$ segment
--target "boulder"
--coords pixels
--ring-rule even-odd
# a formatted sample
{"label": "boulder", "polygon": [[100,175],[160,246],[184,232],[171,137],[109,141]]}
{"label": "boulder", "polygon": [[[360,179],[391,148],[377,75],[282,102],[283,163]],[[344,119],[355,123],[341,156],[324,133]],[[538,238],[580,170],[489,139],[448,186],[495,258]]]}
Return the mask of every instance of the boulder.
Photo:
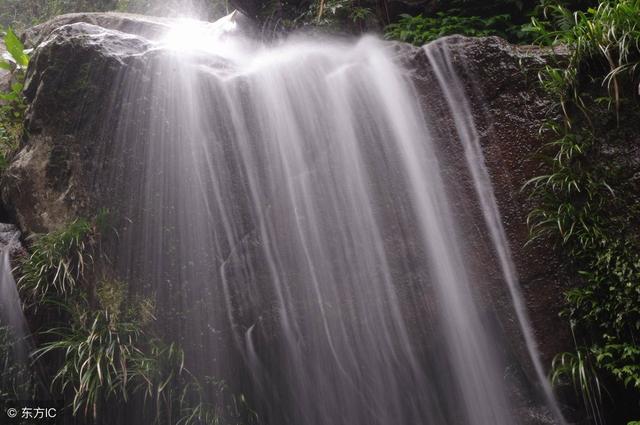
{"label": "boulder", "polygon": [[96,117],[104,116],[107,105],[103,102],[117,73],[127,66],[127,60],[150,49],[150,44],[144,38],[82,22],[64,25],[50,32],[46,42],[40,43],[33,56],[26,78],[25,95],[30,105],[26,115],[25,129],[28,134],[21,149],[2,179],[2,195],[6,211],[12,215],[19,226],[28,233],[48,232],[58,228],[79,216],[91,215],[95,197],[88,193],[87,182],[91,182],[97,166],[94,154],[100,144],[96,139],[96,128],[102,124]]}

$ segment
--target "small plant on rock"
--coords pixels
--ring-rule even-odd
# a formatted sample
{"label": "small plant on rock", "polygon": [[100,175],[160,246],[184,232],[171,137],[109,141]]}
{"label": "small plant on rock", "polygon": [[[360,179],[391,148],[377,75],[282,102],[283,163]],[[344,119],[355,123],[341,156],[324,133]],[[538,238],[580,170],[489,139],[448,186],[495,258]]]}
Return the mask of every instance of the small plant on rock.
{"label": "small plant on rock", "polygon": [[36,305],[41,302],[49,295],[53,293],[59,296],[66,296],[76,289],[79,280],[83,277],[87,264],[93,261],[92,246],[96,236],[92,225],[89,221],[82,219],[77,219],[63,229],[46,234],[32,236],[31,255],[24,260],[19,270],[20,274],[18,284],[22,293],[32,302]]}
{"label": "small plant on rock", "polygon": [[26,105],[23,94],[25,73],[29,63],[29,53],[10,27],[6,32],[3,40],[7,50],[6,54],[0,58],[0,69],[9,71],[8,87],[0,88],[0,170],[8,167],[8,159],[11,154],[16,151],[23,131],[23,122]]}

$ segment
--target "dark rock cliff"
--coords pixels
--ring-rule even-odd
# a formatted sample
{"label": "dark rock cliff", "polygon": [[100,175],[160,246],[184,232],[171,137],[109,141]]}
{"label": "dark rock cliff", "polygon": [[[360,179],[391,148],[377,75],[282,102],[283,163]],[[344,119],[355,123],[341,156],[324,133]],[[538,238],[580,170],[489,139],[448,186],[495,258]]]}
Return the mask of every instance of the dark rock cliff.
{"label": "dark rock cliff", "polygon": [[[438,42],[445,44],[450,52],[452,64],[459,76],[469,100],[487,165],[524,296],[531,318],[536,338],[541,347],[543,364],[549,365],[553,355],[567,348],[569,341],[568,326],[557,317],[561,308],[566,279],[562,274],[560,261],[549,242],[542,240],[527,245],[529,236],[527,218],[535,203],[525,185],[528,180],[542,172],[539,151],[545,138],[540,135],[541,124],[548,118],[551,103],[538,84],[537,73],[550,59],[566,54],[563,50],[554,52],[529,46],[514,46],[497,37],[475,38],[452,36]],[[426,56],[421,48],[413,54],[409,63],[414,70],[416,84],[425,104],[434,100],[425,97],[426,85],[433,84]],[[463,154],[455,146],[448,146],[444,149],[461,158]],[[496,286],[502,286],[500,277],[494,276]],[[460,171],[455,169],[454,174],[459,175]]]}

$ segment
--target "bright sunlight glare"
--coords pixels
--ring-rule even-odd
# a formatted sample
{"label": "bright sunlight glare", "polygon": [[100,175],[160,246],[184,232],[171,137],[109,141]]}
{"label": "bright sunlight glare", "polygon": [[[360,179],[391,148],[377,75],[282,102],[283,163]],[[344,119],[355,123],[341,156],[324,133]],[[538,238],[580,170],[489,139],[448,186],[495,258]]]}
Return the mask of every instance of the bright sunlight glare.
{"label": "bright sunlight glare", "polygon": [[216,46],[224,34],[235,30],[237,25],[235,20],[237,11],[230,14],[212,23],[205,22],[188,18],[177,19],[161,42],[164,47],[174,50],[181,51],[192,51],[196,50],[209,51],[217,50],[218,46]]}

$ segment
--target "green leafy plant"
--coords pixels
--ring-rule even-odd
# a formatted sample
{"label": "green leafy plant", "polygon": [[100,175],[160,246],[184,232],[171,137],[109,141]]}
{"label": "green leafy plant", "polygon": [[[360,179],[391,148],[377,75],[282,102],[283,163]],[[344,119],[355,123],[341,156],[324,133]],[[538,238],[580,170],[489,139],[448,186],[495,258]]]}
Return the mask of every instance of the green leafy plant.
{"label": "green leafy plant", "polygon": [[385,38],[394,39],[418,45],[422,45],[447,35],[460,35],[476,37],[489,36],[499,36],[514,42],[524,43],[533,41],[531,25],[517,23],[509,13],[501,13],[484,16],[469,15],[461,9],[451,9],[438,12],[431,16],[416,15],[412,16],[404,14],[395,22],[385,27]]}
{"label": "green leafy plant", "polygon": [[23,122],[26,105],[23,94],[25,72],[29,62],[29,50],[26,50],[20,40],[10,27],[8,28],[3,39],[7,52],[0,60],[0,68],[10,72],[10,89],[6,91],[0,91],[0,171],[8,166],[8,157],[17,150],[19,139],[23,131]]}
{"label": "green leafy plant", "polygon": [[[608,88],[611,96],[618,105],[620,98],[620,79],[635,75],[639,64],[637,27],[638,21],[638,1],[604,1],[596,8],[573,12],[560,5],[547,5],[544,11],[548,21],[533,19],[533,25],[539,36],[539,40],[553,44],[565,44],[573,47],[569,63],[562,75],[566,89],[578,88],[577,80],[581,66],[588,64],[594,67],[598,65],[603,67],[602,83]],[[573,92],[573,99],[579,100],[580,94]]]}
{"label": "green leafy plant", "polygon": [[542,155],[545,172],[527,183],[538,205],[529,216],[531,238],[551,238],[567,258],[572,279],[571,288],[565,293],[566,307],[563,313],[575,331],[576,352],[560,354],[554,362],[553,375],[555,384],[570,383],[578,389],[595,422],[599,421],[600,376],[632,391],[640,390],[640,347],[637,342],[640,328],[640,238],[636,218],[640,208],[637,182],[632,178],[634,165],[628,160],[637,143],[635,118],[640,111],[637,90],[639,81],[637,70],[640,57],[640,1],[636,0],[601,1],[598,7],[575,13],[558,4],[546,5],[546,21],[532,20],[541,42],[567,46],[570,54],[559,58],[558,65],[548,65],[540,75],[542,86],[557,102],[549,113],[552,117],[543,128],[543,135],[554,139],[545,145]]}
{"label": "green leafy plant", "polygon": [[19,274],[18,285],[22,294],[34,303],[39,303],[53,293],[59,296],[68,296],[76,289],[78,282],[83,276],[87,263],[93,261],[93,257],[90,251],[90,247],[95,241],[95,229],[90,222],[84,219],[77,219],[64,228],[47,234],[32,236],[31,254],[24,260],[19,268]]}
{"label": "green leafy plant", "polygon": [[476,16],[462,16],[448,12],[439,12],[433,17],[402,15],[398,22],[388,25],[385,29],[385,37],[418,45],[422,45],[441,37],[454,34],[472,36],[504,35],[504,31],[496,28],[506,26],[510,15],[498,15],[488,18],[483,18]]}
{"label": "green leafy plant", "polygon": [[205,385],[185,368],[184,352],[174,343],[168,344],[155,335],[153,305],[148,299],[125,300],[126,285],[116,281],[99,282],[97,306],[93,306],[84,298],[69,299],[54,304],[66,312],[65,325],[53,328],[43,333],[41,337],[51,340],[33,353],[37,359],[55,358],[55,354],[62,355],[63,359],[51,382],[52,393],[70,394],[72,414],[96,424],[103,422],[114,404],[126,405],[132,399],[142,400],[150,424],[220,425],[223,417],[229,413],[208,398],[213,392],[220,400],[228,395],[225,386],[212,380],[204,380],[217,385],[217,391],[205,393]]}
{"label": "green leafy plant", "polygon": [[26,106],[22,94],[24,87],[23,83],[19,82],[15,82],[11,84],[10,90],[0,94],[0,100],[4,101],[5,103],[2,108],[4,113],[3,114],[10,123],[20,124],[23,117]]}
{"label": "green leafy plant", "polygon": [[0,62],[0,69],[11,70],[17,69],[20,70],[26,70],[29,62],[29,55],[21,41],[12,29],[8,28],[3,40],[8,53],[3,62]]}
{"label": "green leafy plant", "polygon": [[122,312],[105,309],[92,310],[82,303],[59,303],[71,317],[70,326],[59,327],[48,330],[43,335],[53,340],[35,352],[37,359],[56,351],[64,353],[64,361],[52,380],[52,387],[59,386],[61,393],[72,389],[73,397],[72,405],[74,416],[80,412],[87,416],[91,416],[96,422],[104,408],[104,404],[112,398],[126,400],[130,390],[129,386],[135,384],[131,378],[141,374],[136,368],[137,357],[144,355],[142,343],[143,331],[140,317],[121,316]]}
{"label": "green leafy plant", "polygon": [[612,339],[612,343],[593,347],[593,353],[599,366],[608,372],[620,381],[626,386],[631,386],[640,390],[640,347],[636,344],[626,342],[616,343],[616,339]]}
{"label": "green leafy plant", "polygon": [[557,354],[553,359],[551,380],[552,384],[556,386],[568,384],[572,385],[585,406],[589,408],[595,420],[601,421],[600,406],[602,402],[602,397],[603,389],[598,374],[598,370],[592,354],[589,349],[579,347],[575,352],[566,352]]}
{"label": "green leafy plant", "polygon": [[0,118],[3,123],[8,124],[21,124],[26,107],[22,93],[24,86],[24,75],[29,63],[29,56],[30,50],[25,50],[24,46],[18,37],[10,27],[6,31],[3,39],[7,52],[0,60],[0,68],[10,72],[12,84],[9,91],[4,92],[0,92],[0,100],[2,104],[0,108]]}
{"label": "green leafy plant", "polygon": [[364,21],[375,14],[374,13],[371,8],[359,6],[356,6],[351,8],[350,16],[353,21],[355,22],[360,21]]}

